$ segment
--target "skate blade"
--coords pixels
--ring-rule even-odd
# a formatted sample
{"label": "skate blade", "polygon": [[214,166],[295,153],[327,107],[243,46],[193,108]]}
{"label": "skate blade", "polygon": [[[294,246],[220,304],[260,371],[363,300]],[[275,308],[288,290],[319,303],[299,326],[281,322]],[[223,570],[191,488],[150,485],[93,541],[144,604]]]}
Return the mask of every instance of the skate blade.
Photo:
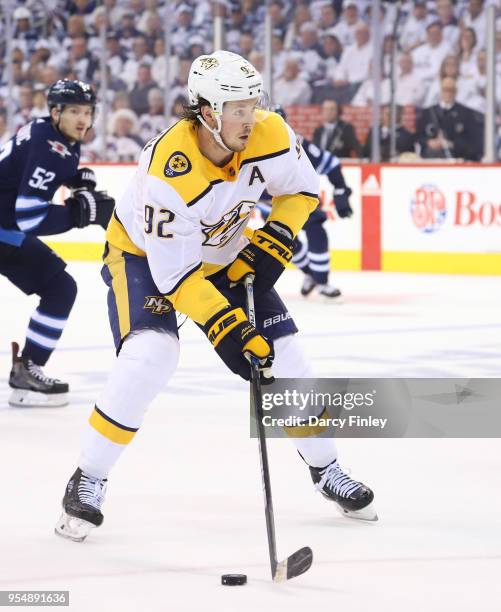
{"label": "skate blade", "polygon": [[91,523],[82,519],[68,515],[65,511],[63,511],[59,520],[56,525],[54,530],[57,535],[75,542],[83,542],[90,532],[96,526]]}
{"label": "skate blade", "polygon": [[68,393],[46,394],[34,391],[21,389],[14,389],[8,401],[9,405],[13,407],[24,407],[28,408],[41,407],[59,407],[67,405],[69,402]]}
{"label": "skate blade", "polygon": [[372,502],[367,506],[359,510],[347,510],[336,504],[337,509],[344,517],[359,520],[374,522],[378,521],[378,516],[375,510],[373,502]]}

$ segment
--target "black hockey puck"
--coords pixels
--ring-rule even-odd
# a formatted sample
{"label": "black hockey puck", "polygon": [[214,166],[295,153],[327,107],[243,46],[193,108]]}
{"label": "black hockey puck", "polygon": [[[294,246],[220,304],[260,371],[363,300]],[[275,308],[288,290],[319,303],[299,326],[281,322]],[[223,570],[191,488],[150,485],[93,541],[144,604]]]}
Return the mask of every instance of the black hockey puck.
{"label": "black hockey puck", "polygon": [[245,585],[247,582],[247,576],[243,574],[226,574],[221,576],[221,581],[222,585],[234,586],[239,585]]}

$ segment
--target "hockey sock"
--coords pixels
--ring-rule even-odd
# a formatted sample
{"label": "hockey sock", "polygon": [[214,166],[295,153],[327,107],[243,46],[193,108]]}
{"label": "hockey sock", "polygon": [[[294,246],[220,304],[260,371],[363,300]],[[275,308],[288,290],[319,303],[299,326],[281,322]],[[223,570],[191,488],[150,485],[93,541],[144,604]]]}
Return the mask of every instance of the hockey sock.
{"label": "hockey sock", "polygon": [[47,362],[62,333],[75,300],[77,292],[77,286],[75,281],[64,269],[57,273],[39,294],[41,299],[39,305],[30,318],[26,336],[25,346],[22,352],[23,357],[31,359],[36,365],[43,366]]}
{"label": "hockey sock", "polygon": [[[310,361],[304,352],[298,340],[295,335],[290,335],[274,340],[275,356],[273,367],[274,376],[278,378],[311,378],[315,377]],[[337,450],[334,438],[323,438],[315,436],[316,431],[312,427],[312,436],[297,437],[291,432],[291,440],[308,465],[315,467],[323,467],[329,464],[337,458]]]}
{"label": "hockey sock", "polygon": [[311,274],[309,264],[307,244],[303,242],[298,238],[296,238],[293,245],[293,253],[292,262],[300,269],[306,274]]}
{"label": "hockey sock", "polygon": [[175,372],[179,354],[179,343],[177,338],[171,334],[149,329],[145,329],[128,336],[124,342],[104,389],[97,401],[85,430],[79,466],[85,473],[97,478],[105,478],[122,453],[135,436],[142,423],[147,407]]}
{"label": "hockey sock", "polygon": [[321,222],[308,224],[305,230],[308,241],[308,254],[310,273],[317,284],[327,284],[330,265],[330,258],[327,233],[322,224]]}

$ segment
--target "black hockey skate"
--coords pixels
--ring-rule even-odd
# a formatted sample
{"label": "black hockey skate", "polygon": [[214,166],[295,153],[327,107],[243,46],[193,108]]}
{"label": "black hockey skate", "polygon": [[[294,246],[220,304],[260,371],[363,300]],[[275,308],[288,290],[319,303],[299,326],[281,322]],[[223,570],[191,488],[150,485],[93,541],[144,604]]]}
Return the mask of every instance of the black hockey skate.
{"label": "black hockey skate", "polygon": [[322,296],[330,299],[337,298],[341,296],[341,291],[332,285],[326,284],[321,285],[316,283],[312,276],[306,274],[300,291],[301,295],[305,297],[309,295],[314,291]]}
{"label": "black hockey skate", "polygon": [[323,468],[309,467],[312,479],[315,484],[317,489],[328,499],[334,502],[342,514],[350,518],[354,518],[369,521],[375,521],[379,520],[372,504],[374,497],[373,491],[362,483],[352,480],[340,467],[336,459],[330,464]]}
{"label": "black hockey skate", "polygon": [[68,482],[62,503],[63,507],[63,512],[55,528],[57,534],[77,542],[82,542],[94,527],[99,527],[103,522],[104,518],[101,509],[107,486],[107,479],[95,478],[84,473],[78,468]]}
{"label": "black hockey skate", "polygon": [[16,342],[12,342],[12,367],[9,379],[9,384],[13,391],[9,399],[10,406],[35,407],[53,407],[62,406],[68,404],[68,394],[69,388],[68,384],[56,379],[48,377],[44,374],[40,366],[34,363],[31,359],[19,356],[19,346]]}

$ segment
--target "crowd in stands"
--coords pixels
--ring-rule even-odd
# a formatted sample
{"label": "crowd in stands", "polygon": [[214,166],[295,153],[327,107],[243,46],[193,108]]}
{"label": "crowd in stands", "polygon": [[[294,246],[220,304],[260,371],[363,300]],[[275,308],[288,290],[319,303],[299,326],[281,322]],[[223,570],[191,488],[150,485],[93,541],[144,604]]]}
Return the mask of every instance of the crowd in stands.
{"label": "crowd in stands", "polygon": [[[147,140],[179,119],[186,101],[187,76],[193,58],[212,51],[214,14],[222,14],[225,24],[225,48],[247,57],[259,70],[264,70],[264,2],[256,0],[171,0],[166,8],[165,0],[19,0],[13,13],[14,32],[11,57],[6,57],[5,14],[0,26],[0,144],[9,137],[5,109],[7,96],[12,94],[15,104],[14,129],[47,113],[44,92],[57,78],[76,78],[92,83],[98,90],[103,76],[101,68],[101,42],[105,36],[107,53],[106,100],[108,115],[106,140],[99,132],[98,120],[83,149],[87,162],[101,158],[105,141],[106,159],[133,162]],[[390,157],[391,52],[395,46],[395,98],[398,108],[397,153],[417,153],[425,157],[460,157],[479,161],[483,148],[483,118],[486,107],[486,10],[493,3],[499,23],[496,34],[497,100],[499,111],[501,102],[501,0],[406,0],[402,4],[394,38],[397,5],[382,2],[380,17],[383,51],[381,61],[381,122],[380,137],[383,160]],[[372,76],[374,58],[370,27],[372,3],[368,0],[270,0],[273,61],[273,101],[286,107],[309,104],[318,121],[313,141],[343,157],[366,157],[370,155],[371,135],[363,142],[347,119],[345,109],[367,109],[372,103],[374,92]],[[169,69],[171,77],[168,106],[164,109],[166,80],[164,25],[170,19],[172,50]],[[415,108],[414,126],[401,124],[402,108]],[[6,65],[11,62],[15,87],[9,92]]]}

